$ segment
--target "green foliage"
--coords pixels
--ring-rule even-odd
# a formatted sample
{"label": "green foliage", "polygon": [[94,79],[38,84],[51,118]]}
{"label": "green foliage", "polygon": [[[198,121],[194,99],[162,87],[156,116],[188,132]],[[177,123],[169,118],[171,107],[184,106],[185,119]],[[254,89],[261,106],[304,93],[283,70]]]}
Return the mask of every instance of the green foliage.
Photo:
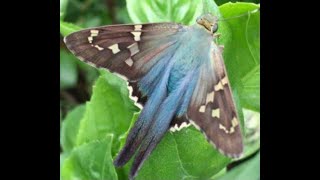
{"label": "green foliage", "polygon": [[69,153],[73,148],[76,144],[76,139],[81,118],[82,118],[85,111],[85,105],[79,105],[71,111],[68,114],[64,120],[63,120],[61,132],[61,145],[64,151],[64,153]]}
{"label": "green foliage", "polygon": [[61,173],[62,179],[70,180],[74,179],[89,180],[117,180],[117,174],[112,164],[111,147],[112,145],[113,135],[108,133],[105,137],[100,140],[90,142],[77,147],[73,149],[70,155],[65,159],[63,164]]}
{"label": "green foliage", "polygon": [[60,21],[60,33],[64,36],[65,36],[71,33],[82,29],[82,28],[73,24],[64,22],[62,21]]}
{"label": "green foliage", "polygon": [[[225,49],[223,54],[225,63],[232,86],[237,89],[240,94],[241,105],[245,107],[256,111],[260,111],[260,12],[257,13],[251,14],[237,18],[230,19],[224,22],[229,26],[229,32],[221,32],[222,36],[220,43],[224,45]],[[259,5],[247,3],[226,3],[220,7],[220,11],[225,19],[239,15],[257,9]]]}
{"label": "green foliage", "polygon": [[160,22],[177,22],[185,24],[189,24],[193,23],[199,14],[201,14],[202,8],[201,4],[201,0],[195,0],[191,1],[187,0],[171,0],[167,1],[157,0],[127,0],[127,6],[128,12],[130,17],[134,23]]}
{"label": "green foliage", "polygon": [[[202,134],[197,130],[193,127],[187,128],[175,133],[169,132],[157,147],[158,148],[154,152],[146,162],[137,178],[138,179],[152,179],[152,177],[161,177],[161,179],[207,179],[217,173],[227,165],[230,161],[230,159],[220,154],[217,150],[213,149],[212,145],[207,142]],[[154,171],[155,168],[158,171]]]}
{"label": "green foliage", "polygon": [[76,64],[78,60],[71,54],[63,50],[64,51],[60,51],[60,88],[63,89],[69,88],[75,86],[75,85],[77,82],[77,69]]}
{"label": "green foliage", "polygon": [[[97,71],[83,62],[75,61],[73,55],[62,50],[60,56],[60,67],[61,71],[60,82],[62,89],[74,87],[78,81],[78,71],[84,72],[86,81],[95,82],[92,90],[90,101],[73,109],[63,120],[61,132],[61,145],[64,153],[60,155],[61,165],[61,178],[65,180],[74,179],[127,179],[131,161],[125,167],[115,169],[112,163],[112,159],[118,152],[123,145],[128,132],[139,114],[139,110],[128,97],[128,91],[126,82],[106,70],[100,70],[100,75],[96,82]],[[219,25],[219,32],[222,36],[217,42],[225,46],[224,59],[240,117],[245,139],[245,158],[258,151],[260,144],[259,138],[260,84],[260,32],[260,14],[256,13],[237,18],[221,21]],[[224,180],[233,179],[259,179],[259,158],[255,157],[237,166],[230,171],[226,171],[226,166],[233,161],[218,152],[205,139],[201,132],[190,126],[178,132],[168,132],[144,164],[136,179],[153,179],[157,177],[161,179],[220,179]],[[133,0],[127,0],[127,13],[125,8],[118,8],[122,13],[113,17],[106,16],[110,9],[101,16],[95,16],[96,20],[86,24],[85,22],[102,10],[99,6],[91,1],[83,1],[90,5],[79,4],[80,0],[69,0],[68,6],[66,1],[61,0],[60,12],[61,18],[60,31],[63,36],[86,27],[96,25],[109,24],[112,18],[122,19],[122,22],[129,22],[128,15],[133,23],[146,22],[161,22],[166,21],[177,22],[190,25],[195,23],[195,19],[204,11],[212,11],[213,7],[217,7],[212,0],[204,0],[208,5],[203,9],[202,0],[188,1],[184,0],[156,1],[146,0],[141,1]],[[220,12],[215,11],[215,14],[221,14],[221,18],[227,18],[239,15],[259,7],[259,5],[251,3],[226,3],[219,7]],[[77,14],[77,11],[90,13],[82,18],[74,19],[70,14]],[[66,23],[69,19],[73,19],[78,24]],[[125,3],[116,2],[124,7]],[[224,1],[217,1],[220,6]],[[90,12],[90,8],[95,10]]]}
{"label": "green foliage", "polygon": [[68,0],[60,0],[60,19],[62,20],[64,18],[68,3]]}
{"label": "green foliage", "polygon": [[[213,149],[212,145],[208,143],[202,133],[193,127],[189,127],[176,132],[168,132],[157,146],[150,156],[145,162],[138,175],[135,179],[142,180],[154,179],[154,177],[158,177],[161,179],[207,179],[217,173],[227,165],[230,161],[230,159],[220,154],[217,150]],[[126,175],[127,175],[131,166],[131,161],[123,168]],[[124,146],[125,138],[122,138],[121,144]],[[133,121],[138,117],[137,113]],[[157,168],[157,172],[153,170]]]}
{"label": "green foliage", "polygon": [[117,140],[120,136],[126,132],[129,126],[134,112],[139,110],[135,107],[132,100],[128,98],[129,94],[126,83],[120,78],[106,71],[101,71],[101,75],[96,82],[93,88],[93,94],[91,98],[90,102],[88,102],[86,107],[86,111],[82,120],[81,119],[79,130],[77,136],[76,144],[79,145],[96,140],[98,140],[105,136],[105,134],[113,134],[115,139],[113,148],[113,152],[118,151],[119,144]]}
{"label": "green foliage", "polygon": [[257,154],[252,158],[231,170],[231,171],[224,176],[220,178],[217,179],[220,180],[259,180],[260,178],[260,152]]}

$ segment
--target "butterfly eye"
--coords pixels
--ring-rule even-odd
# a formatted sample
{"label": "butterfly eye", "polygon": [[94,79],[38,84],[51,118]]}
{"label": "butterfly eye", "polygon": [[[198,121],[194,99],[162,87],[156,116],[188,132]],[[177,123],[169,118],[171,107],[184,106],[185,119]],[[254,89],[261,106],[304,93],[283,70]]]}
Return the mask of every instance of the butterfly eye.
{"label": "butterfly eye", "polygon": [[211,32],[214,33],[218,30],[218,24],[216,22],[215,24],[211,26]]}

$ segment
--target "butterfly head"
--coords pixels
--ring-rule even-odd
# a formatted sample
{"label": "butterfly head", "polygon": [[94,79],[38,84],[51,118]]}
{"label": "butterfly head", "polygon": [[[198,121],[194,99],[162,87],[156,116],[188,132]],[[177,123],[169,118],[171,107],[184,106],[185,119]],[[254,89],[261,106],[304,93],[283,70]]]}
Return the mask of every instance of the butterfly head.
{"label": "butterfly head", "polygon": [[199,16],[196,21],[198,24],[202,26],[207,30],[212,33],[215,33],[218,29],[218,22],[217,24],[218,19],[217,17],[210,14],[206,14]]}

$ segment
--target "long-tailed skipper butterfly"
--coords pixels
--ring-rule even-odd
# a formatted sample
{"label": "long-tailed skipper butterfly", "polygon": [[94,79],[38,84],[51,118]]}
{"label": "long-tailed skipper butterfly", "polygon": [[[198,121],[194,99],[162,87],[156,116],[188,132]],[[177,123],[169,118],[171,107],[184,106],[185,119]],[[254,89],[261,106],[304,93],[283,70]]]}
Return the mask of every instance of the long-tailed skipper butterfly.
{"label": "long-tailed skipper butterfly", "polygon": [[210,14],[206,14],[197,18],[196,23],[190,27],[176,23],[155,23],[128,25],[113,25],[91,28],[75,32],[65,37],[64,41],[69,50],[81,60],[95,67],[104,68],[120,76],[128,81],[128,86],[131,96],[142,110],[139,117],[130,131],[123,148],[114,160],[114,165],[118,167],[125,165],[132,157],[136,153],[130,173],[130,178],[134,178],[144,162],[169,129],[173,131],[192,124],[202,131],[210,142],[223,154],[234,159],[242,155],[243,149],[243,142],[238,117],[222,55],[223,47],[216,44],[214,40],[219,36],[216,32],[218,28],[217,17]]}

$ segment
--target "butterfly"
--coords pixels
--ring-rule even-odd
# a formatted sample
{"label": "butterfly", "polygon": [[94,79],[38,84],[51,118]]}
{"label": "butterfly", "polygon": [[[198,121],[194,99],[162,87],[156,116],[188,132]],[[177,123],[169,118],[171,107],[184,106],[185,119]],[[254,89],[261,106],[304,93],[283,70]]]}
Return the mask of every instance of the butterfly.
{"label": "butterfly", "polygon": [[243,142],[238,117],[222,55],[224,46],[219,46],[214,42],[220,35],[216,33],[218,28],[218,18],[210,14],[205,14],[197,18],[195,25],[187,26],[176,23],[157,23],[122,25],[111,25],[91,28],[72,33],[64,38],[64,42],[69,50],[81,60],[97,68],[104,68],[118,75],[127,81],[131,97],[142,110],[134,125],[130,130],[125,145],[114,160],[114,165],[118,167],[123,166],[135,155],[129,176],[131,180],[136,176],[142,165],[168,130],[175,131],[192,124],[203,132],[209,142],[223,154],[234,159],[242,155],[243,149]]}

